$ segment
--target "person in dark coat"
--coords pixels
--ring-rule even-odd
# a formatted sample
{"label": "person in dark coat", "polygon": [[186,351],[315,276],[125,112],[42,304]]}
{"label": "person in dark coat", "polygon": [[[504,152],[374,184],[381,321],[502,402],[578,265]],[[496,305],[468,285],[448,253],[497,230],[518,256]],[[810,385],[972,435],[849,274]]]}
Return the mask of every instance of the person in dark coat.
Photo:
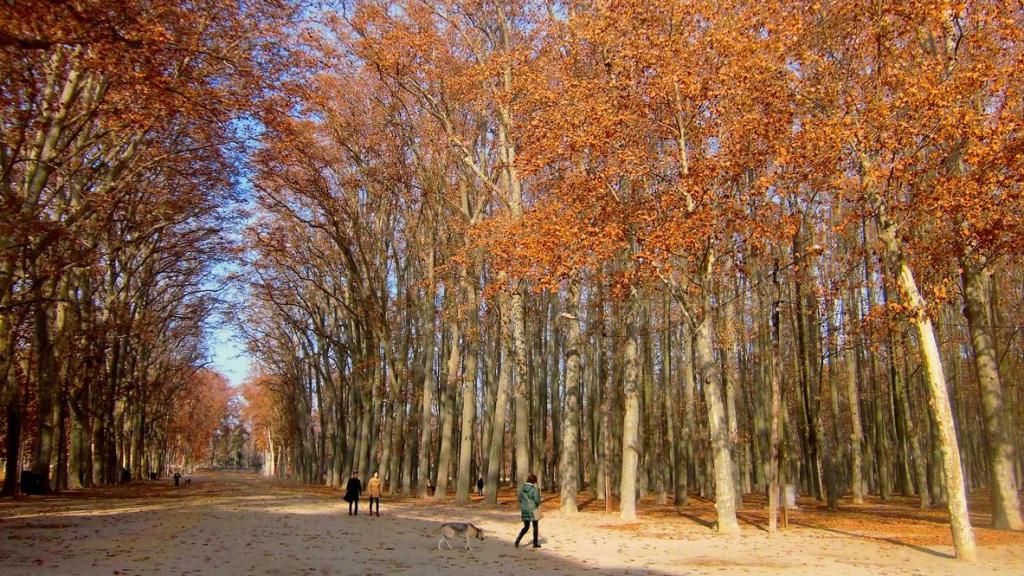
{"label": "person in dark coat", "polygon": [[518,489],[518,499],[521,511],[521,518],[523,522],[523,527],[515,541],[515,547],[519,547],[520,542],[527,533],[532,522],[533,536],[533,548],[539,548],[541,547],[538,541],[538,526],[539,516],[538,511],[541,501],[540,491],[536,485],[537,479],[536,474],[530,474],[526,482]]}
{"label": "person in dark coat", "polygon": [[482,477],[477,479],[478,480],[476,484],[478,492],[478,495],[482,497],[483,495],[484,481]]}
{"label": "person in dark coat", "polygon": [[347,484],[346,491],[344,498],[349,504],[349,515],[358,515],[359,496],[362,490],[362,486],[358,477],[358,473],[354,472]]}

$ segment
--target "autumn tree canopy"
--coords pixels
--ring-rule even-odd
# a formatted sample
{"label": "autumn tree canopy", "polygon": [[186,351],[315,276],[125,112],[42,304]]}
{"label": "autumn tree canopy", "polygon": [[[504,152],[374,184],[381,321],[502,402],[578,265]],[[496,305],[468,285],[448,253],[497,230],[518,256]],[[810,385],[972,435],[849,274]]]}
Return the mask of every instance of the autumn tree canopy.
{"label": "autumn tree canopy", "polygon": [[[353,472],[379,471],[387,490],[467,503],[475,480],[485,478],[485,502],[496,505],[498,489],[535,473],[571,515],[583,490],[632,520],[643,498],[684,508],[693,494],[713,500],[720,533],[740,533],[737,508],[768,492],[768,527],[775,532],[786,485],[837,510],[846,503],[904,495],[947,511],[958,557],[975,558],[967,494],[990,494],[993,528],[1022,530],[1019,494],[1024,471],[1024,388],[1019,384],[1024,100],[1024,14],[1004,1],[709,1],[357,0],[311,4],[268,1],[240,3],[211,2],[47,3],[33,10],[17,5],[0,26],[3,198],[0,286],[0,374],[9,430],[8,453],[27,449],[26,461],[43,482],[108,482],[121,463],[141,474],[167,449],[189,462],[217,453],[215,412],[243,422],[267,474],[338,486]],[[223,307],[215,287],[228,262],[240,289],[230,315],[256,364],[239,403],[204,364],[203,323]]]}

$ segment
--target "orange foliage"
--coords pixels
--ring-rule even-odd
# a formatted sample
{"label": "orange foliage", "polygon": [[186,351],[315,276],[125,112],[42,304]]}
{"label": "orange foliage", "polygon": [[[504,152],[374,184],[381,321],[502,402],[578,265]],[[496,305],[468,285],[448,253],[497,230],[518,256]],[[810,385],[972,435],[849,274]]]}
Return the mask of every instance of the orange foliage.
{"label": "orange foliage", "polygon": [[279,402],[274,393],[277,378],[273,376],[259,376],[246,381],[242,386],[240,393],[245,402],[242,411],[242,417],[252,431],[255,445],[261,450],[266,451],[270,448],[268,440],[279,434],[282,428],[281,418],[278,409]]}
{"label": "orange foliage", "polygon": [[181,465],[187,466],[199,463],[209,456],[211,441],[215,432],[229,415],[229,405],[236,393],[222,374],[206,370],[200,370],[189,378],[186,391],[177,398],[177,405],[167,431],[171,446],[182,459]]}

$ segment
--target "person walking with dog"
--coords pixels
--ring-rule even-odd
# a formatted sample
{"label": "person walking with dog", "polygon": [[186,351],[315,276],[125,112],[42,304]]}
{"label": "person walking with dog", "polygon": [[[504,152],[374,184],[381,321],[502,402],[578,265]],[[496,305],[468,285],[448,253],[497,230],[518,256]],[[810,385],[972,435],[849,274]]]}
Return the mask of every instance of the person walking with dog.
{"label": "person walking with dog", "polygon": [[376,501],[376,516],[380,517],[380,512],[381,482],[379,476],[379,472],[375,471],[372,477],[367,484],[367,489],[369,500],[370,513],[372,517],[374,513],[374,504]]}
{"label": "person walking with dog", "polygon": [[539,548],[541,547],[538,541],[538,524],[540,517],[539,507],[541,502],[540,491],[536,485],[538,477],[534,474],[530,474],[524,484],[518,489],[518,496],[521,512],[521,518],[523,522],[523,527],[515,541],[515,547],[518,548],[521,541],[528,531],[532,522],[533,534],[533,548]]}
{"label": "person walking with dog", "polygon": [[349,504],[349,515],[358,515],[359,496],[362,490],[362,486],[358,476],[358,472],[354,472],[347,484],[344,498]]}

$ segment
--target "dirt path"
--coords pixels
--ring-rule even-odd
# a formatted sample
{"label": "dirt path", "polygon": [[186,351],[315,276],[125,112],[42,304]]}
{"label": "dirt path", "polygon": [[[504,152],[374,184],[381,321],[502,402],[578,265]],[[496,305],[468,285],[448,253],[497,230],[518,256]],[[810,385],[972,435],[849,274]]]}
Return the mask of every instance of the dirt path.
{"label": "dirt path", "polygon": [[[552,512],[541,522],[543,550],[511,547],[520,524],[511,506],[495,509],[476,504],[460,507],[408,501],[386,502],[382,517],[349,517],[338,492],[266,479],[254,475],[221,473],[196,476],[193,487],[176,489],[168,485],[140,485],[75,495],[0,501],[0,574],[258,574],[262,575],[375,574],[487,575],[492,574],[570,574],[584,570],[605,574],[785,574],[842,576],[868,574],[910,575],[1024,574],[1024,545],[983,546],[978,564],[968,568],[944,556],[952,551],[945,546],[913,547],[821,529],[799,527],[771,539],[762,531],[747,525],[739,539],[716,536],[694,521],[654,517],[627,524],[598,513],[586,513],[570,520]],[[440,522],[468,520],[485,529],[488,538],[474,545],[475,550],[436,550]]]}

